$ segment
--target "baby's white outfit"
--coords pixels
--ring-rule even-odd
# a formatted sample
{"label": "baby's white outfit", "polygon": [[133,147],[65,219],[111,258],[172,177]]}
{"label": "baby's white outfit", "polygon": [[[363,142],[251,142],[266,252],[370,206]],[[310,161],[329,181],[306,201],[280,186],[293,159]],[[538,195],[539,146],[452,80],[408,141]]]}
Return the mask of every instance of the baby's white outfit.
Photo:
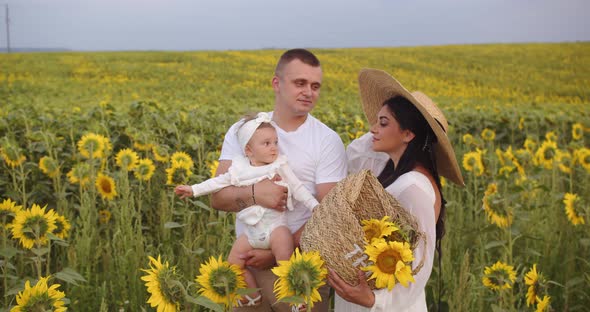
{"label": "baby's white outfit", "polygon": [[[293,210],[293,199],[303,203],[308,209],[313,210],[319,203],[295,175],[288,165],[286,156],[280,154],[273,163],[262,166],[252,166],[248,158],[244,156],[238,156],[232,160],[232,164],[227,173],[215,177],[198,184],[192,185],[193,195],[195,197],[215,192],[230,185],[235,186],[246,186],[254,184],[265,179],[271,179],[277,174],[283,179],[274,183],[288,187],[287,209]],[[263,207],[259,205],[253,205],[238,212],[236,218],[246,225],[245,233],[252,248],[266,249],[270,249],[270,235],[273,230],[280,226],[287,226],[287,220],[284,212],[280,212],[276,210]]]}

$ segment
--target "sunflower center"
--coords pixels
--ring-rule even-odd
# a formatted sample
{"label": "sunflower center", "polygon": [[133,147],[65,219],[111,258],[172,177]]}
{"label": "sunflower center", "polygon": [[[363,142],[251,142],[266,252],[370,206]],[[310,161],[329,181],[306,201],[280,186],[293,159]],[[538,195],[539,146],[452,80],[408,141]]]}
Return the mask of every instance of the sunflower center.
{"label": "sunflower center", "polygon": [[552,148],[549,148],[545,149],[543,154],[544,158],[544,159],[548,160],[552,160],[555,155],[555,150]]}
{"label": "sunflower center", "polygon": [[307,261],[300,261],[292,264],[293,266],[288,275],[288,280],[290,285],[290,289],[294,292],[296,296],[309,296],[313,288],[316,288],[319,281],[319,273],[316,268],[313,264]]}
{"label": "sunflower center", "polygon": [[89,153],[91,155],[93,155],[96,150],[97,152],[99,145],[99,144],[97,141],[93,140],[89,140],[85,142],[84,147]]}
{"label": "sunflower center", "polygon": [[210,275],[210,284],[214,292],[223,297],[227,296],[235,291],[237,286],[237,279],[235,274],[230,268],[224,267],[220,267],[217,269],[212,271]]}
{"label": "sunflower center", "polygon": [[62,234],[62,233],[64,229],[64,225],[62,221],[57,219],[56,218],[55,224],[56,228],[53,231],[54,234],[57,235]]}
{"label": "sunflower center", "polygon": [[389,249],[382,252],[378,255],[376,263],[381,272],[389,274],[392,274],[396,272],[396,267],[397,263],[401,260],[401,256],[398,252],[394,250]]}
{"label": "sunflower center", "polygon": [[106,193],[110,193],[112,192],[112,188],[111,185],[108,180],[104,179],[103,178],[100,182],[101,189]]}
{"label": "sunflower center", "polygon": [[379,238],[381,235],[381,231],[377,228],[375,226],[371,226],[365,230],[366,236],[368,240],[369,241],[370,241],[375,238]]}
{"label": "sunflower center", "polygon": [[[46,219],[42,216],[36,215],[31,217],[27,218],[23,225],[23,234],[29,239],[33,240],[44,235],[47,231],[49,226]],[[24,230],[28,228],[29,230]]]}
{"label": "sunflower center", "polygon": [[0,218],[2,219],[2,223],[6,225],[10,224],[13,222],[14,218],[14,216],[12,212],[7,210],[0,210]]}
{"label": "sunflower center", "polygon": [[174,280],[174,274],[168,269],[161,272],[158,276],[158,280],[160,287],[160,293],[168,303],[174,303],[178,302],[182,294],[181,290]]}

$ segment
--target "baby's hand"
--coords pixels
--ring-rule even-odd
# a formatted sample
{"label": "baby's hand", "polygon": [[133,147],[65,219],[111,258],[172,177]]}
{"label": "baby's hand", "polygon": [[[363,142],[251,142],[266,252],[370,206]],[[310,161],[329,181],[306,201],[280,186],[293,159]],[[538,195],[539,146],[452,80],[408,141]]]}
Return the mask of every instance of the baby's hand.
{"label": "baby's hand", "polygon": [[176,187],[175,187],[174,191],[176,195],[180,197],[182,199],[189,197],[190,197],[194,194],[193,193],[191,186],[187,185],[180,185]]}

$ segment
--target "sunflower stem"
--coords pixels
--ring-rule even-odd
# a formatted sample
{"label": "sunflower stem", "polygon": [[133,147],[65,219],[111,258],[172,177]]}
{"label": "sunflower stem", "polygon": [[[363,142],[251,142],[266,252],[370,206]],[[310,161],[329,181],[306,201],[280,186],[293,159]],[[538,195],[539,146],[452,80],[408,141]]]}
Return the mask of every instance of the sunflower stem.
{"label": "sunflower stem", "polygon": [[21,183],[22,188],[21,189],[21,194],[23,201],[23,207],[26,207],[27,199],[26,189],[26,185],[25,182],[26,182],[24,170],[24,166],[21,164],[19,164]]}
{"label": "sunflower stem", "polygon": [[[3,289],[5,293],[3,294],[2,294],[4,298],[4,306],[8,306],[8,296],[6,296],[6,293],[8,289],[7,286],[7,268],[8,260],[5,256],[4,258],[5,258],[3,262]],[[6,248],[7,231],[6,222],[6,217],[3,217],[2,227],[3,231],[2,240],[2,245],[4,251]]]}

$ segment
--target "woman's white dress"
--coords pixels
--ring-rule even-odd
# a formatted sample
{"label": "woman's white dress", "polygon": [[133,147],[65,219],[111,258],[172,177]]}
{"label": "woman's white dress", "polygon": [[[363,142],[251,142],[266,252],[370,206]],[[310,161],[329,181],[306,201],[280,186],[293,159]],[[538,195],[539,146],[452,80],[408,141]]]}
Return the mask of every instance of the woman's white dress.
{"label": "woman's white dress", "polygon": [[[375,298],[375,305],[371,308],[366,308],[346,301],[337,295],[335,299],[335,312],[386,311],[427,311],[425,292],[425,286],[431,274],[435,250],[436,225],[434,209],[435,199],[435,192],[428,178],[420,172],[412,171],[399,177],[399,178],[385,189],[396,198],[404,208],[416,217],[420,230],[426,234],[427,242],[426,246],[420,244],[414,251],[413,269],[419,263],[424,256],[424,264],[418,274],[414,276],[415,282],[409,284],[407,288],[398,283],[390,292],[386,289],[374,290]],[[367,133],[360,138],[353,141],[347,148],[348,167],[351,174],[367,168],[376,176],[382,171],[389,158],[387,154],[372,151],[371,133]]]}

